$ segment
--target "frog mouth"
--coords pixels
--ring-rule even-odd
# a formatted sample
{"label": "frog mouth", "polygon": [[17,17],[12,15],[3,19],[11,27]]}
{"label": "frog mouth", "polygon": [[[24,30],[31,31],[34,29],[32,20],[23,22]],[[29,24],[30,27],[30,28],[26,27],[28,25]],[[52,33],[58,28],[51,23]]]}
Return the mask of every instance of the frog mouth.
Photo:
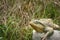
{"label": "frog mouth", "polygon": [[37,21],[38,22],[34,21],[36,22],[31,21],[29,24],[30,24],[32,28],[36,30],[38,32],[43,32],[44,28],[44,25],[41,24],[43,23],[41,23]]}

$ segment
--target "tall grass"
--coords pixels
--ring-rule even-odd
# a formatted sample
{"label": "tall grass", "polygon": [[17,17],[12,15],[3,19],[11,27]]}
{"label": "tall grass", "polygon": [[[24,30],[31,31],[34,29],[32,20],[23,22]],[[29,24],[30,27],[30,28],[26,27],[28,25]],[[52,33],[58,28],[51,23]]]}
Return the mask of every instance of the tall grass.
{"label": "tall grass", "polygon": [[60,25],[60,7],[58,3],[58,5],[54,3],[56,1],[49,0],[51,1],[47,0],[49,1],[44,0],[46,1],[40,0],[0,0],[0,40],[32,40],[32,30],[33,30],[29,25],[29,21],[32,19],[36,19],[45,18],[49,18],[53,19],[53,20],[56,24]]}

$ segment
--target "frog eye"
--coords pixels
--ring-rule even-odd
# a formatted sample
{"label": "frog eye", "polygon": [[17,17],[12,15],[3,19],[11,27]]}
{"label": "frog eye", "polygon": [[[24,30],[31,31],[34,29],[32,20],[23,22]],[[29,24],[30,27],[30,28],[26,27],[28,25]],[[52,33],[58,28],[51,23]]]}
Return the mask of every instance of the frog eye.
{"label": "frog eye", "polygon": [[34,20],[33,22],[36,24],[40,24],[39,20]]}

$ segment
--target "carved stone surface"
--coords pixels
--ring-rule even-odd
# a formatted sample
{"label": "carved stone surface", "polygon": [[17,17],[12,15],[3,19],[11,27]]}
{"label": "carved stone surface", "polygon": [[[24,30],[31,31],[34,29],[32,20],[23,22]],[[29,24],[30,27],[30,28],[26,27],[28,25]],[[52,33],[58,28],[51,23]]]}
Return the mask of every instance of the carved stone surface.
{"label": "carved stone surface", "polygon": [[[60,40],[60,31],[54,30],[54,31],[53,35],[47,38],[47,40]],[[41,40],[41,38],[45,35],[43,33],[39,33],[34,30],[33,31],[33,36],[32,40]]]}

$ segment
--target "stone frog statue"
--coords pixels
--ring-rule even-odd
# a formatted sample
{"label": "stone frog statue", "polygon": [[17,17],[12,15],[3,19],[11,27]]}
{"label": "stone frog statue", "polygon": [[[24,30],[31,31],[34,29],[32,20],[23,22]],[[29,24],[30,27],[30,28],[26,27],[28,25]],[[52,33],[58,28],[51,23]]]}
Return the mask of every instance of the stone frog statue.
{"label": "stone frog statue", "polygon": [[57,24],[53,23],[52,19],[41,19],[39,20],[34,20],[30,21],[30,24],[33,29],[34,29],[33,32],[33,40],[60,40],[60,31],[57,30],[60,30],[60,28]]}

